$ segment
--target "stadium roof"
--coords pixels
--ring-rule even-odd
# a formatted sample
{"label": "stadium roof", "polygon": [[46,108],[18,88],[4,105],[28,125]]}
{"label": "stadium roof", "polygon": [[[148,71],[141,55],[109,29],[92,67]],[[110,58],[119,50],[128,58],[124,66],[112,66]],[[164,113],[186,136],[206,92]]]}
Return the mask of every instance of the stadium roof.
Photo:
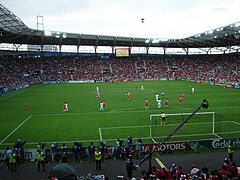
{"label": "stadium roof", "polygon": [[203,32],[195,35],[180,39],[167,39],[145,38],[141,38],[127,37],[99,35],[82,34],[70,33],[66,32],[46,31],[28,28],[21,20],[10,11],[2,5],[0,3],[0,43],[22,44],[41,45],[60,45],[93,46],[109,46],[113,47],[117,46],[136,47],[152,47],[175,48],[204,48],[225,47],[238,46],[239,48],[240,42],[239,38],[240,32],[240,21],[232,24]]}

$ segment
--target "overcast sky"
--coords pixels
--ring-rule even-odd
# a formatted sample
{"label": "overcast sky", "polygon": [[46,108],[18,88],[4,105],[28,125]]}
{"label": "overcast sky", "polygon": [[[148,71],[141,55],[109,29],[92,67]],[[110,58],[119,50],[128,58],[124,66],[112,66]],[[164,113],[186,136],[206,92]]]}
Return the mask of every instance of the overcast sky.
{"label": "overcast sky", "polygon": [[[92,34],[118,36],[157,38],[183,38],[240,21],[240,0],[1,0],[1,4],[11,11],[25,23],[28,27],[37,29],[37,16],[44,16],[44,30],[48,30],[84,34]],[[144,23],[140,20],[144,17]]]}

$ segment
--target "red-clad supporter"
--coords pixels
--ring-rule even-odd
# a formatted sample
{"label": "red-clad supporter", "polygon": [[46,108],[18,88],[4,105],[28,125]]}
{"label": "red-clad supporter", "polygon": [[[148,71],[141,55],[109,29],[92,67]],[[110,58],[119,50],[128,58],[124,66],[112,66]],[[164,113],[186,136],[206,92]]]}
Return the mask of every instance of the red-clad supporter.
{"label": "red-clad supporter", "polygon": [[153,165],[152,169],[154,177],[154,178],[159,179],[163,178],[162,177],[162,173],[160,169],[154,166]]}
{"label": "red-clad supporter", "polygon": [[224,161],[223,165],[226,166],[226,170],[229,171],[229,170],[232,166],[232,164],[230,162],[229,158],[225,158]]}
{"label": "red-clad supporter", "polygon": [[[238,169],[235,162],[233,162],[232,165],[228,170],[230,174],[230,178],[234,178],[238,176]],[[239,173],[239,175],[240,175],[240,174]]]}
{"label": "red-clad supporter", "polygon": [[177,170],[177,179],[179,179],[184,175],[183,172],[182,166],[179,166]]}
{"label": "red-clad supporter", "polygon": [[162,179],[168,179],[169,177],[169,171],[164,167],[162,167]]}
{"label": "red-clad supporter", "polygon": [[229,177],[230,174],[227,170],[226,166],[224,165],[221,167],[223,168],[218,170],[218,171],[220,178],[225,178]]}

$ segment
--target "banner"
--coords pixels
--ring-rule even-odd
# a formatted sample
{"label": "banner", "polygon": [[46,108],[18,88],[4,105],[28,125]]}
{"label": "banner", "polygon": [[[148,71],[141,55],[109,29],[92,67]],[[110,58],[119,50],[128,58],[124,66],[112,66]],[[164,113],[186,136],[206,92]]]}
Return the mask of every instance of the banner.
{"label": "banner", "polygon": [[[232,142],[234,147],[240,147],[240,138],[233,138],[229,139],[220,139],[202,140],[198,141],[180,142],[168,142],[158,147],[159,143],[149,144],[142,144],[141,147],[141,153],[143,154],[154,151],[155,152],[161,152],[165,153],[169,152],[180,151],[193,150],[197,152],[198,150],[203,149],[222,149],[227,148],[230,143]],[[26,160],[35,159],[36,159],[36,149],[24,149],[24,155]],[[87,147],[83,147],[82,150],[82,156],[85,157],[88,155],[88,151]],[[5,160],[5,150],[0,150],[0,159],[1,161]],[[115,154],[114,153],[114,147],[110,146],[112,147],[107,147],[107,151],[109,155]],[[57,151],[56,155],[56,159],[59,159],[61,155],[61,148],[58,148]],[[135,144],[133,144],[132,146],[131,144],[130,154],[135,154]],[[73,151],[72,153],[72,148],[67,148],[67,155],[71,157],[72,157]],[[45,149],[45,154],[48,159],[50,159],[50,149]],[[124,145],[121,150],[121,153],[125,154],[125,150]]]}
{"label": "banner", "polygon": [[227,148],[231,141],[232,143],[233,141],[233,146],[236,147],[240,147],[240,139],[238,138],[233,138],[231,139],[214,139],[210,140],[194,141],[190,141],[188,144],[188,146],[190,150],[207,149],[222,149]]}
{"label": "banner", "polygon": [[[36,151],[37,153],[36,149],[24,149],[24,156],[26,160],[35,159],[36,159]],[[6,156],[5,158],[5,150],[0,150],[0,160],[5,160]]]}

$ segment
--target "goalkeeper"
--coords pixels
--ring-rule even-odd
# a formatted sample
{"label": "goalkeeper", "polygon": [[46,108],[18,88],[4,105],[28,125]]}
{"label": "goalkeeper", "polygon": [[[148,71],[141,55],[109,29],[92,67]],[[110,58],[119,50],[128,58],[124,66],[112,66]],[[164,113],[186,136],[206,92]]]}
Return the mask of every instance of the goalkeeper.
{"label": "goalkeeper", "polygon": [[160,115],[161,117],[161,125],[165,125],[166,115],[163,111]]}

